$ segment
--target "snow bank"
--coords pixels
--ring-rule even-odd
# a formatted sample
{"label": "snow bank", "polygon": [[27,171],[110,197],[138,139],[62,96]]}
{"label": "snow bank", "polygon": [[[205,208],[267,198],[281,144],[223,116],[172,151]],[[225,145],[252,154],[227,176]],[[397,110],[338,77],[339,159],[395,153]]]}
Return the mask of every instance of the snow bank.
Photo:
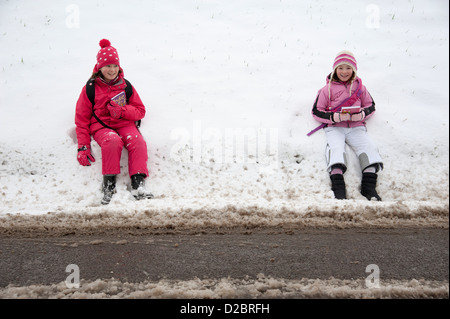
{"label": "snow bank", "polygon": [[[155,228],[170,225],[181,227],[297,224],[328,225],[344,223],[378,224],[391,227],[412,224],[442,227],[448,220],[449,182],[448,1],[375,1],[370,5],[357,1],[200,1],[167,2],[130,0],[125,7],[120,1],[79,1],[75,3],[23,1],[0,1],[0,74],[0,204],[0,220],[9,227],[16,222],[56,222],[69,219],[80,225],[93,220],[111,225],[140,224]],[[122,172],[118,179],[118,192],[108,207],[100,206],[101,156],[99,147],[93,142],[93,152],[97,160],[91,167],[81,167],[76,160],[76,146],[73,133],[75,102],[93,67],[100,38],[108,38],[119,52],[126,77],[133,83],[148,109],[141,130],[148,143],[150,175],[146,187],[156,195],[156,200],[135,202],[128,191],[127,153],[122,154]],[[359,194],[360,174],[357,159],[349,151],[349,167],[346,178],[350,200],[343,202],[334,201],[324,163],[325,136],[321,131],[308,138],[306,133],[317,126],[310,113],[318,89],[323,86],[336,53],[343,49],[353,50],[357,58],[359,74],[377,103],[377,114],[368,122],[368,131],[377,144],[385,162],[385,170],[379,174],[378,188],[383,203],[369,202]]]}
{"label": "snow bank", "polygon": [[240,279],[224,278],[219,280],[213,279],[195,279],[184,281],[161,280],[157,282],[146,281],[138,283],[123,282],[113,278],[105,280],[81,281],[79,288],[68,288],[65,282],[47,286],[43,285],[35,285],[24,287],[16,287],[12,285],[5,288],[0,288],[0,298],[67,299],[81,299],[85,298],[96,299],[168,299],[240,299],[244,298],[249,299],[297,298],[295,299],[320,298],[380,299],[411,298],[419,299],[428,298],[438,298],[443,299],[449,297],[449,289],[448,282],[440,282],[421,280],[391,280],[381,282],[378,287],[367,286],[365,280],[343,280],[332,278],[326,280],[312,279],[288,280],[269,277],[260,274],[254,279]]}

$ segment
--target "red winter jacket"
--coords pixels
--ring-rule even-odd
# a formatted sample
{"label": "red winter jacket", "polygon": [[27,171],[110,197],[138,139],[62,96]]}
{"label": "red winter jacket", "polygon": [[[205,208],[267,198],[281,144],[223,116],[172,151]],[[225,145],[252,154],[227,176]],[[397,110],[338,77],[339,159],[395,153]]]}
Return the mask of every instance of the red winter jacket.
{"label": "red winter jacket", "polygon": [[[107,125],[114,129],[131,125],[135,125],[135,121],[141,120],[145,116],[146,110],[136,90],[133,87],[133,92],[129,99],[128,104],[123,107],[124,110],[120,119],[115,119],[111,117],[107,105],[112,97],[124,90],[126,86],[123,76],[123,72],[120,72],[119,79],[112,84],[105,83],[98,77],[95,81],[95,90],[94,109],[96,116]],[[91,136],[100,129],[105,127],[97,121],[93,115],[93,109],[92,104],[87,95],[85,85],[82,90],[76,105],[75,121],[78,144],[79,149],[84,145],[89,146],[91,141]]]}

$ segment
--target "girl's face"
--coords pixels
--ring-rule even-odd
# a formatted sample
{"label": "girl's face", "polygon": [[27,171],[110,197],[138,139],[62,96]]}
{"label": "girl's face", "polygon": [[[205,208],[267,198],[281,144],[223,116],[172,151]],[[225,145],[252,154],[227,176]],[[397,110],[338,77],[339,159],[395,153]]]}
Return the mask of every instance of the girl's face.
{"label": "girl's face", "polygon": [[338,66],[336,70],[337,75],[340,81],[345,82],[346,82],[351,79],[351,78],[353,74],[353,68],[348,65],[345,64]]}
{"label": "girl's face", "polygon": [[119,70],[119,66],[114,64],[113,64],[102,67],[100,70],[102,74],[105,81],[108,82],[112,81],[113,80],[117,77]]}

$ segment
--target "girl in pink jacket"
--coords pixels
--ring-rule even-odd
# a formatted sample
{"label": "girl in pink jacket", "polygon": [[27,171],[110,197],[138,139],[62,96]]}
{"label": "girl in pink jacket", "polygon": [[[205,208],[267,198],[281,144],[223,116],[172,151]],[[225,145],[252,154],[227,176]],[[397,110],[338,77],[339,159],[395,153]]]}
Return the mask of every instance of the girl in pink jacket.
{"label": "girl in pink jacket", "polygon": [[334,61],[333,70],[327,77],[325,86],[319,91],[312,110],[313,117],[323,124],[327,139],[326,152],[327,169],[330,175],[332,189],[337,199],[346,199],[346,189],[343,175],[347,169],[346,144],[355,152],[358,157],[362,173],[361,194],[369,200],[374,198],[380,202],[381,199],[376,190],[377,172],[383,168],[383,163],[376,146],[367,134],[366,121],[375,113],[375,103],[360,79],[357,75],[357,64],[354,55],[348,51],[343,51],[338,53]]}
{"label": "girl in pink jacket", "polygon": [[[136,122],[141,120],[145,115],[146,110],[138,94],[128,81],[124,80],[124,73],[120,65],[119,57],[116,49],[112,47],[110,41],[104,39],[99,42],[101,48],[97,55],[97,61],[90,79],[83,88],[76,105],[75,121],[78,146],[77,159],[82,166],[90,166],[96,160],[91,153],[91,135],[101,148],[102,157],[103,191],[102,204],[108,204],[116,190],[116,175],[120,173],[120,160],[123,147],[127,148],[128,156],[129,174],[131,178],[131,187],[133,196],[137,199],[151,198],[153,195],[145,191],[144,180],[148,175],[147,162],[148,158],[146,142],[137,127]],[[125,91],[132,95],[126,97]]]}

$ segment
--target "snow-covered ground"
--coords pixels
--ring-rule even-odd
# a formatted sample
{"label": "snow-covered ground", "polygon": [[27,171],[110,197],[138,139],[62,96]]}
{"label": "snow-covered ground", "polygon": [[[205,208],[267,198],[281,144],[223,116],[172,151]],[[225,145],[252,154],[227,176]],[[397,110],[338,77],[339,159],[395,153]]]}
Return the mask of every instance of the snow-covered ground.
{"label": "snow-covered ground", "polygon": [[[339,225],[391,227],[412,226],[448,227],[449,193],[449,1],[390,0],[358,1],[231,0],[145,1],[10,1],[0,0],[0,224],[4,228],[49,223],[56,227],[83,227],[89,214],[90,226],[136,224],[151,227],[177,227],[181,228],[285,225],[320,226]],[[146,201],[134,201],[128,190],[127,153],[122,154],[122,172],[118,180],[118,192],[108,206],[101,206],[101,154],[97,143],[91,142],[96,162],[90,167],[81,167],[76,160],[76,141],[73,133],[75,103],[94,66],[101,38],[107,38],[118,51],[125,74],[139,93],[148,111],[140,129],[148,143],[150,176],[146,186],[157,198]],[[356,157],[350,152],[346,182],[350,200],[340,201],[333,199],[324,159],[325,137],[321,130],[309,137],[305,134],[318,125],[310,113],[317,92],[324,84],[337,51],[351,50],[358,60],[358,73],[376,102],[377,112],[367,123],[369,133],[379,147],[386,168],[379,175],[378,190],[383,202],[369,202],[359,194],[360,173]]]}

